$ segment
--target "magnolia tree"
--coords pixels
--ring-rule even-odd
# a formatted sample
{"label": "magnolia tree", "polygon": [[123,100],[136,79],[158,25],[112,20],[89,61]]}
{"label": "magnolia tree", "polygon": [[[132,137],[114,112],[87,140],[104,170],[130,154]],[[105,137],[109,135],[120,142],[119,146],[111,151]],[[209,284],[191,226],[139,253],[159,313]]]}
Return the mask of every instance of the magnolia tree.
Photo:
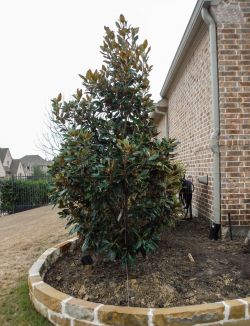
{"label": "magnolia tree", "polygon": [[77,232],[83,239],[83,251],[89,250],[107,257],[111,260],[120,259],[124,264],[133,262],[138,252],[145,254],[156,249],[161,230],[172,223],[175,209],[177,205],[175,197],[178,190],[181,171],[171,158],[176,145],[173,140],[157,139],[157,132],[150,114],[154,108],[149,91],[149,74],[152,68],[148,63],[148,55],[150,48],[146,40],[142,43],[138,42],[138,28],[130,27],[122,14],[116,24],[116,33],[106,26],[103,44],[100,48],[104,60],[100,70],[88,70],[85,76],[80,75],[85,91],[78,89],[70,102],[62,101],[61,95],[52,100],[53,110],[53,118],[63,137],[59,155],[55,159],[51,171],[54,181],[52,198],[62,209],[59,216],[67,219],[67,225],[72,227],[71,233]]}

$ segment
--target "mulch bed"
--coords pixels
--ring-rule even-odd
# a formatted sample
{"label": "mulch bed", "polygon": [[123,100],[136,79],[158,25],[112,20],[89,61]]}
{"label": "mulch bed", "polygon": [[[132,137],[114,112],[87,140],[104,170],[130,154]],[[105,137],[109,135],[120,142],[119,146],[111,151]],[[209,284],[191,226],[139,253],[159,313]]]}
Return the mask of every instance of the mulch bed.
{"label": "mulch bed", "polygon": [[[244,251],[242,239],[232,241],[228,239],[224,240],[212,241],[208,240],[209,228],[208,222],[203,219],[194,218],[190,221],[180,221],[171,232],[167,231],[163,236],[158,251],[149,255],[144,259],[139,254],[136,266],[129,269],[129,306],[148,307],[166,307],[196,304],[221,301],[226,299],[243,298],[250,295],[250,253]],[[88,269],[82,266],[80,260],[82,254],[80,249],[73,253],[67,253],[54,264],[45,276],[45,281],[53,287],[74,297],[105,304],[122,305],[126,306],[128,302],[127,279],[126,272],[119,262],[99,262]],[[194,259],[192,263],[188,256],[189,252]]]}

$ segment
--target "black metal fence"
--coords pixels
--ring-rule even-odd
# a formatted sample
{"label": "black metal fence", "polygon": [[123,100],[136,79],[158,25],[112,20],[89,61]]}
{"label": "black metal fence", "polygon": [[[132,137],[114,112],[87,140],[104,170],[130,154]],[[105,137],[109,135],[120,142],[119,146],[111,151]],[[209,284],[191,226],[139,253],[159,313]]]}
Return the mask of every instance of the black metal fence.
{"label": "black metal fence", "polygon": [[50,180],[48,177],[14,177],[7,179],[0,179],[0,215],[10,214],[46,205],[49,203],[49,198],[48,196]]}

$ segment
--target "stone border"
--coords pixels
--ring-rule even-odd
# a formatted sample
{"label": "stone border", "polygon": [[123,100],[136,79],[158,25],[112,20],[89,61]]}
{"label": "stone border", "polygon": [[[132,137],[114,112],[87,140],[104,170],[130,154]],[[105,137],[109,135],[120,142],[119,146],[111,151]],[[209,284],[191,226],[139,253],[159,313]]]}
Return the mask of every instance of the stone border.
{"label": "stone border", "polygon": [[95,303],[74,298],[53,288],[43,281],[46,270],[66,251],[75,249],[77,245],[77,238],[73,238],[45,251],[33,265],[29,271],[28,279],[30,298],[36,310],[55,325],[70,326],[146,326],[166,326],[189,325],[212,325],[245,326],[250,325],[250,297],[222,302],[188,306],[169,308],[141,308],[106,305]]}

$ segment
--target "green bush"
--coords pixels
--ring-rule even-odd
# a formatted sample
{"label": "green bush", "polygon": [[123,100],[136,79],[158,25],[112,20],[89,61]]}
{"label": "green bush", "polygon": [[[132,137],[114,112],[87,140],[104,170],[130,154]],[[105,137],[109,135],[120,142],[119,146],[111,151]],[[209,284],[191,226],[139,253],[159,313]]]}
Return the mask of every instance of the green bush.
{"label": "green bush", "polygon": [[41,206],[48,203],[48,190],[49,186],[48,179],[45,178],[41,179],[19,179],[11,178],[11,179],[0,180],[0,211],[8,213],[12,213],[27,209],[36,207]]}
{"label": "green bush", "polygon": [[62,209],[60,216],[67,219],[68,226],[72,226],[71,233],[77,232],[81,234],[83,239],[83,251],[91,250],[99,254],[106,255],[110,260],[119,259],[124,263],[133,263],[138,252],[145,254],[156,249],[161,230],[172,224],[175,210],[178,204],[175,198],[180,186],[181,170],[173,160],[176,144],[174,140],[156,139],[157,131],[149,114],[155,109],[149,93],[149,74],[152,68],[147,64],[149,49],[146,39],[142,44],[138,43],[138,29],[129,25],[122,14],[116,23],[117,33],[105,26],[106,33],[101,50],[104,59],[102,68],[93,72],[90,70],[82,77],[85,93],[79,88],[71,101],[63,102],[61,94],[52,101],[54,121],[60,129],[64,139],[60,151],[51,168],[54,184],[52,199]]}

